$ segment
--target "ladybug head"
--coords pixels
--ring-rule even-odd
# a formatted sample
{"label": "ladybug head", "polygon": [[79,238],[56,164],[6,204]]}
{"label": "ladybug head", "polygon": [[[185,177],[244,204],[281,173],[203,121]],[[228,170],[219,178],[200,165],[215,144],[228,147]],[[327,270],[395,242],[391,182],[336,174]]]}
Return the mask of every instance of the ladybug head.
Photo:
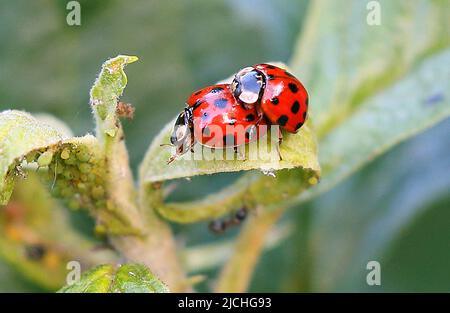
{"label": "ladybug head", "polygon": [[264,86],[265,84],[264,75],[253,67],[248,67],[241,70],[235,75],[234,79],[231,84],[231,90],[235,98],[242,103],[247,107],[250,107],[256,103],[260,98],[263,92]]}
{"label": "ladybug head", "polygon": [[183,145],[189,137],[191,131],[192,119],[192,113],[190,108],[185,108],[178,116],[175,122],[172,133],[170,139],[171,144],[178,147]]}

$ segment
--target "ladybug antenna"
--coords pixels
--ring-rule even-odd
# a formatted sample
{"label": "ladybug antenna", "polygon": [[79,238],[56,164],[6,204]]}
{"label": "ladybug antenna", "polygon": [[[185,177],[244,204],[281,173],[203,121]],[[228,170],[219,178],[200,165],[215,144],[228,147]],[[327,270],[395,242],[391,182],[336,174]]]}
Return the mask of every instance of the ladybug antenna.
{"label": "ladybug antenna", "polygon": [[168,160],[166,164],[168,165],[174,161],[177,157],[177,155],[172,155]]}

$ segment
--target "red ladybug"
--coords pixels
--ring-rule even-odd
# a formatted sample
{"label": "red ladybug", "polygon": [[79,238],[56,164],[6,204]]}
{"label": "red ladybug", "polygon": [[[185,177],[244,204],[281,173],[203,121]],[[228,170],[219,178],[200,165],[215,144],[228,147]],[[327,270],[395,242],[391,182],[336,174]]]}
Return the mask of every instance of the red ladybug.
{"label": "red ladybug", "polygon": [[266,124],[263,118],[257,111],[255,107],[244,107],[237,102],[230,89],[230,85],[226,84],[220,84],[204,88],[193,93],[187,100],[187,107],[180,113],[175,122],[174,128],[170,140],[172,145],[176,146],[176,153],[169,159],[168,163],[172,162],[175,158],[192,149],[196,142],[211,148],[219,148],[236,147],[253,141],[264,135],[266,128],[260,128],[256,126]]}
{"label": "red ladybug", "polygon": [[263,114],[271,123],[279,125],[289,132],[293,133],[297,132],[306,120],[308,107],[308,93],[300,81],[291,74],[285,70],[275,66],[267,64],[257,64],[252,67],[248,67],[241,70],[236,74],[231,86],[231,90],[236,99],[246,108],[257,108],[259,116]]}

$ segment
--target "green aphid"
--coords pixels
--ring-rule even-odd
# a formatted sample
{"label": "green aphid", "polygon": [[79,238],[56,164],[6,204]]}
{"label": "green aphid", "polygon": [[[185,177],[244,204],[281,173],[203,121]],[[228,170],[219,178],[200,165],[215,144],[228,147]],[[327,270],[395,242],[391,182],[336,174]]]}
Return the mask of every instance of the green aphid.
{"label": "green aphid", "polygon": [[67,147],[63,149],[60,155],[61,159],[65,160],[69,159],[70,155],[70,152],[69,147],[68,149]]}
{"label": "green aphid", "polygon": [[74,179],[74,175],[73,171],[69,168],[68,168],[64,170],[62,174],[63,174],[63,175],[67,180],[71,180]]}
{"label": "green aphid", "polygon": [[61,190],[58,186],[54,186],[50,191],[53,196],[56,197],[61,197]]}
{"label": "green aphid", "polygon": [[38,157],[37,162],[40,168],[41,167],[47,166],[51,163],[53,156],[53,152],[49,150],[48,150],[44,152]]}
{"label": "green aphid", "polygon": [[65,187],[67,188],[62,189],[60,195],[61,193],[61,196],[65,198],[70,198],[73,194],[73,190],[69,187]]}
{"label": "green aphid", "polygon": [[94,188],[93,186],[91,193],[94,199],[99,199],[103,198],[104,194],[104,190],[102,186],[95,186]]}
{"label": "green aphid", "polygon": [[90,157],[90,154],[84,148],[80,148],[80,149],[76,154],[77,159],[82,162],[86,162],[89,161]]}
{"label": "green aphid", "polygon": [[78,161],[75,155],[74,154],[70,154],[70,156],[66,159],[64,161],[65,164],[72,165],[74,165],[79,162]]}
{"label": "green aphid", "polygon": [[88,181],[93,182],[95,181],[96,177],[97,176],[93,173],[89,173],[88,175],[87,173]]}
{"label": "green aphid", "polygon": [[81,173],[87,174],[88,173],[91,171],[91,166],[87,163],[80,163],[78,166],[79,169]]}
{"label": "green aphid", "polygon": [[106,201],[102,200],[97,201],[95,202],[95,206],[98,208],[103,209],[106,207]]}
{"label": "green aphid", "polygon": [[97,224],[95,227],[95,233],[98,235],[102,235],[106,234],[107,230],[106,227],[102,224]]}
{"label": "green aphid", "polygon": [[61,174],[63,171],[63,166],[60,164],[59,164],[57,160],[56,161],[49,164],[49,173],[51,173],[53,175],[57,174]]}
{"label": "green aphid", "polygon": [[78,210],[80,207],[79,201],[78,201],[74,199],[73,199],[68,202],[68,206],[69,208],[74,210]]}
{"label": "green aphid", "polygon": [[113,211],[115,210],[115,206],[113,201],[109,199],[106,202],[106,207],[109,211]]}
{"label": "green aphid", "polygon": [[85,183],[81,183],[81,182],[77,184],[77,188],[81,191],[83,191],[87,190],[87,185]]}
{"label": "green aphid", "polygon": [[87,182],[88,180],[88,175],[83,173],[83,174],[80,175],[80,180],[83,182]]}

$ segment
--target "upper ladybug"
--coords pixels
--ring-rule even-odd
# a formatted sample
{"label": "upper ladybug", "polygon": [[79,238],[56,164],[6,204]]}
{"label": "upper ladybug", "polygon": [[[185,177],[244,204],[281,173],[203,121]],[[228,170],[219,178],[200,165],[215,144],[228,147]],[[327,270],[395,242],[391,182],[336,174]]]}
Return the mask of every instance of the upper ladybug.
{"label": "upper ladybug", "polygon": [[308,93],[300,81],[287,71],[278,67],[268,64],[257,64],[252,67],[248,67],[241,70],[236,74],[231,85],[231,90],[235,98],[246,108],[256,108],[260,117],[263,113],[269,121],[274,124],[278,124],[289,132],[293,133],[297,132],[304,123],[306,119],[308,107]]}

